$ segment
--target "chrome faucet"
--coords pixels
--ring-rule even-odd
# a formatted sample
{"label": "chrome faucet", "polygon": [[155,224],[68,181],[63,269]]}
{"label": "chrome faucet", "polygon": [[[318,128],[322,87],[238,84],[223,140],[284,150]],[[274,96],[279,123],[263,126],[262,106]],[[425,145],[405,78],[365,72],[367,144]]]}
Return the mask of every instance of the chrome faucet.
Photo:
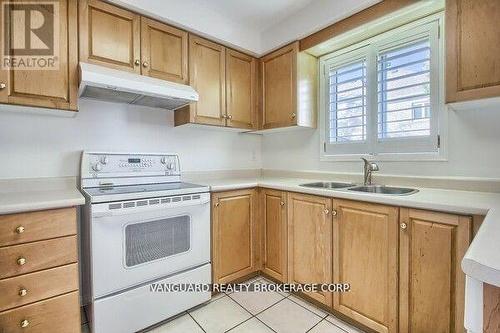
{"label": "chrome faucet", "polygon": [[379,167],[378,166],[375,162],[371,162],[364,158],[360,158],[364,161],[364,185],[367,186],[372,185],[372,172],[377,171],[379,171]]}

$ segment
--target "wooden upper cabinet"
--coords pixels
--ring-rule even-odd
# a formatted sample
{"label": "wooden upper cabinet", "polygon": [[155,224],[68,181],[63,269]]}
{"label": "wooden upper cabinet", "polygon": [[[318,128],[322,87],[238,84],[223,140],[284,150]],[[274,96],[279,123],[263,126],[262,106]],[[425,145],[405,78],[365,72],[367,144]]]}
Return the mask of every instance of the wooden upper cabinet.
{"label": "wooden upper cabinet", "polygon": [[399,332],[404,333],[434,332],[449,333],[464,333],[464,306],[465,276],[461,269],[460,263],[470,243],[472,230],[470,217],[405,208],[401,208],[400,213],[400,316],[400,325]]}
{"label": "wooden upper cabinet", "polygon": [[262,128],[267,129],[293,126],[297,125],[307,127],[316,127],[316,119],[317,107],[316,103],[317,79],[317,59],[309,54],[302,52],[299,53],[299,42],[295,42],[261,58],[262,120]]}
{"label": "wooden upper cabinet", "polygon": [[227,126],[231,127],[246,128],[251,129],[256,128],[257,122],[256,106],[257,100],[257,62],[255,58],[236,51],[227,49],[226,52],[226,93],[227,107],[226,111],[227,121]]}
{"label": "wooden upper cabinet", "polygon": [[97,0],[80,0],[79,16],[80,20],[80,61],[106,66],[116,69],[139,73],[141,72],[140,53],[140,16],[134,13]]}
{"label": "wooden upper cabinet", "polygon": [[[0,90],[0,103],[4,103],[39,107],[77,110],[78,68],[78,53],[77,0],[61,0],[55,3],[59,6],[58,37],[54,42],[54,54],[57,58],[54,63],[54,69],[42,69],[38,70],[28,69],[0,69],[0,84],[4,84]],[[15,24],[20,21],[12,19],[9,28],[10,34],[19,33],[18,28]],[[0,13],[3,17],[4,4],[6,1],[0,0]],[[3,33],[0,41],[4,44],[5,33]]]}
{"label": "wooden upper cabinet", "polygon": [[225,112],[226,108],[225,93],[225,48],[220,45],[196,36],[190,35],[189,40],[189,69],[190,85],[199,93],[199,101],[190,105],[192,122],[201,124],[218,125],[226,125]]}
{"label": "wooden upper cabinet", "polygon": [[453,102],[500,96],[500,0],[446,0],[446,89],[446,102]]}
{"label": "wooden upper cabinet", "polygon": [[213,283],[227,283],[247,275],[255,271],[255,267],[256,244],[257,240],[255,236],[256,230],[254,211],[255,189],[215,193],[212,197],[213,208],[212,241],[213,279]]}
{"label": "wooden upper cabinet", "polygon": [[180,83],[188,83],[188,34],[187,32],[141,16],[141,46],[142,74],[160,79],[172,81]]}
{"label": "wooden upper cabinet", "polygon": [[[394,207],[343,200],[333,199],[333,208],[338,213],[333,219],[333,263],[334,281],[341,283],[350,283],[351,287],[349,292],[333,294],[333,309],[380,333],[398,333],[398,231],[398,208]],[[431,330],[420,330],[413,333],[430,332],[440,332]]]}
{"label": "wooden upper cabinet", "polygon": [[[332,283],[332,228],[331,199],[327,198],[295,193],[289,193],[287,202],[288,210],[288,279],[289,283],[297,283],[302,284],[313,283],[317,284],[324,283]],[[331,306],[332,298],[332,293],[319,291],[316,293],[307,293],[308,296],[328,306]]]}
{"label": "wooden upper cabinet", "polygon": [[287,225],[286,202],[286,192],[284,192],[268,189],[263,189],[261,193],[261,199],[260,203],[261,207],[262,234],[263,238],[262,246],[263,258],[263,272],[276,279],[282,282],[287,282]]}

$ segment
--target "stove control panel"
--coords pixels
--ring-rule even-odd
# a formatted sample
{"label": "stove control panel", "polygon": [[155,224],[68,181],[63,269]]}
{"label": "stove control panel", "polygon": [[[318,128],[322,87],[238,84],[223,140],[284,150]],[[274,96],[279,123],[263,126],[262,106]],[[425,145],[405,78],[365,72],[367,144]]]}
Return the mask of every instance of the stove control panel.
{"label": "stove control panel", "polygon": [[180,164],[178,155],[174,154],[129,154],[107,153],[84,153],[82,160],[82,175],[86,174],[90,178],[115,177],[122,177],[159,176],[180,176]]}

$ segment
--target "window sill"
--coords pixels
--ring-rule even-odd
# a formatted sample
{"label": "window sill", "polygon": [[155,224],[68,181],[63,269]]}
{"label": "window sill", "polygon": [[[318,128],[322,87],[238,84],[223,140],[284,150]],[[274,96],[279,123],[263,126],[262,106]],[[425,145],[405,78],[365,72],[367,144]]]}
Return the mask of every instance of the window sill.
{"label": "window sill", "polygon": [[369,160],[379,161],[396,162],[447,162],[448,158],[442,154],[438,153],[411,153],[407,154],[403,153],[381,154],[374,155],[370,154],[350,154],[328,155],[321,153],[320,156],[320,161],[334,161],[343,162],[358,161],[362,158],[365,158]]}

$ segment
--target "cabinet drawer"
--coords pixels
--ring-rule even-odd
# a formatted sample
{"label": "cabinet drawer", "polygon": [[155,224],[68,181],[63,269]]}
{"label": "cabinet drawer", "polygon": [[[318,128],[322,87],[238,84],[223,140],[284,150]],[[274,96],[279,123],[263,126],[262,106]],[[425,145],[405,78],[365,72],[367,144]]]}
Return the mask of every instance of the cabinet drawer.
{"label": "cabinet drawer", "polygon": [[67,294],[11,310],[0,312],[0,332],[18,333],[43,333],[47,332],[56,333],[78,333],[81,331],[80,312],[78,291]]}
{"label": "cabinet drawer", "polygon": [[5,246],[29,242],[76,234],[76,208],[65,208],[60,209],[40,211],[25,213],[5,215],[0,216],[0,247]]}
{"label": "cabinet drawer", "polygon": [[78,290],[78,263],[68,265],[28,274],[0,280],[0,295],[3,295],[0,299],[0,311],[4,311],[8,309],[31,303],[73,291]]}
{"label": "cabinet drawer", "polygon": [[[27,273],[77,262],[77,241],[76,236],[68,236],[60,238],[0,248],[0,279]],[[20,263],[24,260],[24,264]]]}

